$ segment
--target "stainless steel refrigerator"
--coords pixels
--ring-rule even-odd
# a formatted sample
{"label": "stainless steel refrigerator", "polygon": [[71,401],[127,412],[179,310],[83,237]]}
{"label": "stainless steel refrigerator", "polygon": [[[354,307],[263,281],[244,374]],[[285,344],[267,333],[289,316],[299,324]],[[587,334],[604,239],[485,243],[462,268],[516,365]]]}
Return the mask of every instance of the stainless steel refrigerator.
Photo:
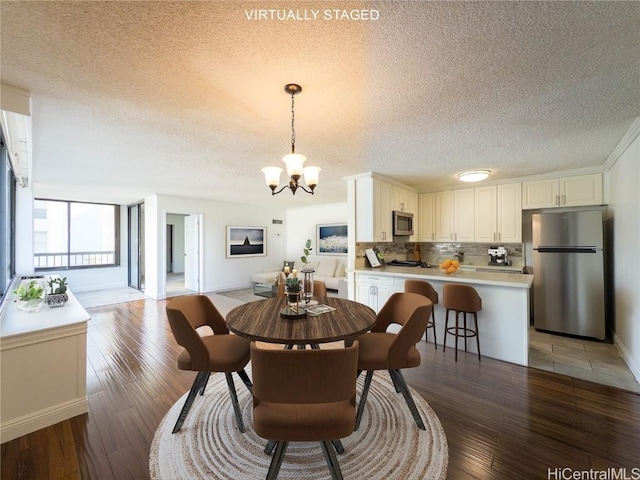
{"label": "stainless steel refrigerator", "polygon": [[605,339],[605,291],[604,276],[603,223],[602,211],[584,211],[532,214],[534,289],[534,325],[535,329],[601,339]]}

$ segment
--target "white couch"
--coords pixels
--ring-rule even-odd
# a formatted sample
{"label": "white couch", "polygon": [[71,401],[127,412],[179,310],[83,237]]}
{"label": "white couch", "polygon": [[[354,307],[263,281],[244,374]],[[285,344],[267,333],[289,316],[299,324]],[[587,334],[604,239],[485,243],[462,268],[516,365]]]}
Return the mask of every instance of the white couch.
{"label": "white couch", "polygon": [[[339,281],[345,277],[345,264],[336,260],[334,257],[330,259],[323,259],[319,261],[308,262],[306,265],[314,268],[314,280],[323,281],[328,289],[333,290],[339,290]],[[251,282],[256,283],[268,283],[276,281],[279,275],[282,271],[282,266],[265,268],[262,272],[251,275]],[[298,265],[296,262],[296,267],[300,273],[302,269],[302,264]]]}

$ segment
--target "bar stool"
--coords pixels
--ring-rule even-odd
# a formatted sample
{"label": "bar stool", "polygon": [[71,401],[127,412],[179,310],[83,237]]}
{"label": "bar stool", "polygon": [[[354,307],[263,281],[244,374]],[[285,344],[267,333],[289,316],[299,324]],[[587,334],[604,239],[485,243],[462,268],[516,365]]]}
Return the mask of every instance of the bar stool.
{"label": "bar stool", "polygon": [[[481,299],[473,287],[466,285],[451,283],[446,283],[443,287],[443,305],[446,309],[445,332],[443,351],[446,351],[446,338],[448,333],[456,337],[456,343],[455,360],[457,363],[458,341],[459,336],[465,339],[465,351],[467,351],[467,338],[472,337],[476,337],[477,343],[478,357],[479,361],[481,360],[478,330],[477,314],[482,308],[482,303]],[[450,309],[456,312],[456,327],[448,327],[449,313]],[[473,313],[475,325],[475,330],[467,327],[466,313]],[[463,312],[464,323],[463,328],[459,328],[459,314]]]}
{"label": "bar stool", "polygon": [[[434,306],[439,303],[438,293],[434,289],[431,284],[425,281],[407,279],[409,280],[405,280],[404,291],[410,293],[416,293],[428,297]],[[437,343],[435,323],[435,309],[432,305],[431,314],[431,320],[428,321],[425,331],[425,338],[429,328],[433,328],[434,344],[437,351]]]}

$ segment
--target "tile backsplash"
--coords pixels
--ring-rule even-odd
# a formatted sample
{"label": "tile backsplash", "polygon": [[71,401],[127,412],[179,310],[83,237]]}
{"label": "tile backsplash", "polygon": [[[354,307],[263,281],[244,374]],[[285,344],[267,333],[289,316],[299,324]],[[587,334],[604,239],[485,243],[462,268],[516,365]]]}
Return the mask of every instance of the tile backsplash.
{"label": "tile backsplash", "polygon": [[[465,254],[465,258],[484,258],[488,259],[487,249],[498,244],[470,243],[416,243],[405,242],[401,243],[356,243],[356,258],[364,257],[365,249],[377,247],[380,252],[384,255],[385,259],[412,259],[417,246],[419,249],[421,259],[431,261],[440,256],[450,256],[461,251]],[[499,244],[507,249],[509,258],[525,260],[523,258],[524,245],[521,243],[513,244]]]}

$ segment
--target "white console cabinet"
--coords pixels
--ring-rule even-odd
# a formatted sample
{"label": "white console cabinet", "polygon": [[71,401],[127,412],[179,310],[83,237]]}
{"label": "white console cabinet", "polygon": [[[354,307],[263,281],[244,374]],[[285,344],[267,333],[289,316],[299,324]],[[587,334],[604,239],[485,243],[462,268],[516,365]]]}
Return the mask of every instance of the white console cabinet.
{"label": "white console cabinet", "polygon": [[50,308],[45,304],[39,312],[28,313],[18,310],[13,301],[8,300],[0,317],[0,362],[1,366],[0,421],[0,439],[2,443],[89,411],[86,390],[87,334],[87,322],[90,317],[71,292],[67,291],[70,300],[61,308]]}

